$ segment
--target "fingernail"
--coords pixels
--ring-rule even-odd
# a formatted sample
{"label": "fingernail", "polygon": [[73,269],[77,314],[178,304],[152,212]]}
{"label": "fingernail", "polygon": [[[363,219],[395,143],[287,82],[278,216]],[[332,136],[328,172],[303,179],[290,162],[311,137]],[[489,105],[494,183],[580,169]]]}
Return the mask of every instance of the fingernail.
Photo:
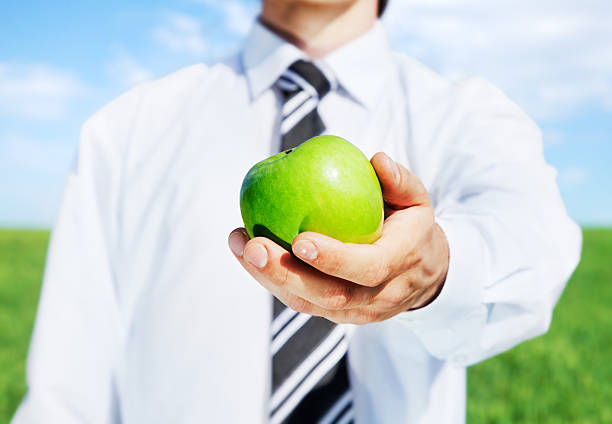
{"label": "fingernail", "polygon": [[240,257],[243,255],[244,247],[247,241],[245,234],[242,231],[238,230],[231,233],[228,240],[229,247],[236,256]]}
{"label": "fingernail", "polygon": [[311,241],[305,240],[300,240],[295,243],[293,249],[294,253],[299,257],[306,260],[313,260],[317,258],[318,253],[315,245]]}
{"label": "fingernail", "polygon": [[247,262],[254,266],[258,268],[263,268],[267,263],[268,256],[266,248],[260,244],[253,244],[246,249],[244,253],[244,257]]}
{"label": "fingernail", "polygon": [[400,176],[399,168],[396,162],[390,159],[392,163],[393,167],[394,178],[396,182],[399,182]]}
{"label": "fingernail", "polygon": [[397,163],[391,159],[392,158],[385,153],[385,155],[393,171],[394,177],[394,179],[397,183],[399,180],[400,175],[399,173],[399,169]]}

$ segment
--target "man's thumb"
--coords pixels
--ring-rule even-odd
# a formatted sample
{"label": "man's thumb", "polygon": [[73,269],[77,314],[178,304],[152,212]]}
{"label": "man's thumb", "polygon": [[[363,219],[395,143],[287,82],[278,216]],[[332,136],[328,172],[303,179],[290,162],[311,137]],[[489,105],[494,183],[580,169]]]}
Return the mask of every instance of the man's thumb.
{"label": "man's thumb", "polygon": [[371,158],[371,163],[375,170],[380,181],[384,200],[389,205],[398,209],[414,206],[429,204],[430,200],[426,190],[419,178],[418,178],[404,167],[394,161],[386,154],[382,152],[378,152]]}

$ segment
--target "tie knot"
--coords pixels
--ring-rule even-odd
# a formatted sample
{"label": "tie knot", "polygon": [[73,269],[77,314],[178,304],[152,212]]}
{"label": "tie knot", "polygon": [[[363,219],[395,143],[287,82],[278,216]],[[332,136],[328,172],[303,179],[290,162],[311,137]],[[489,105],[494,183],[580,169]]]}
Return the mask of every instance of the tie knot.
{"label": "tie knot", "polygon": [[294,94],[300,91],[308,92],[313,97],[317,97],[321,99],[330,91],[332,87],[331,83],[322,71],[314,63],[303,60],[297,60],[283,73],[279,79],[278,84],[285,97],[290,97]]}

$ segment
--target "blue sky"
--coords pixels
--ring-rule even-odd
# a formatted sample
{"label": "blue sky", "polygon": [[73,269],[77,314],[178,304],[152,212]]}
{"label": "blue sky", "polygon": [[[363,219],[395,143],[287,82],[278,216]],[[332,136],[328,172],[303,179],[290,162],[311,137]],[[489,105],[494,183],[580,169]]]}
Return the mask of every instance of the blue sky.
{"label": "blue sky", "polygon": [[[192,63],[213,61],[238,48],[259,8],[259,0],[215,0],[70,2],[28,0],[4,4],[0,24],[0,226],[50,227],[55,219],[65,179],[77,145],[80,127],[85,119],[110,100],[138,82],[158,77]],[[570,215],[583,225],[612,225],[612,107],[612,5],[608,0],[592,0],[580,3],[572,0],[495,0],[392,0],[384,20],[393,48],[412,56],[453,80],[472,75],[482,75],[500,87],[535,119],[544,132],[546,158],[559,171],[559,184]]]}

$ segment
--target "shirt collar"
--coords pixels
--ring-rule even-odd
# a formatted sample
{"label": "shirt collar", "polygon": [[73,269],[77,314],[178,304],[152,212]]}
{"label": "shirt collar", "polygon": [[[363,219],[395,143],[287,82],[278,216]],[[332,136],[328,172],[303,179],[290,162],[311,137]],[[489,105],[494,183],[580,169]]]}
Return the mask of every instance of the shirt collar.
{"label": "shirt collar", "polygon": [[[392,66],[392,53],[388,43],[385,31],[380,21],[376,21],[375,25],[367,32],[315,62],[327,71],[331,71],[342,88],[368,109],[372,109],[376,105],[387,74]],[[250,91],[251,99],[254,99],[267,89],[271,87],[285,70],[295,61],[299,59],[308,59],[305,53],[295,46],[281,38],[268,29],[257,20],[254,25],[247,39],[242,55],[243,64]]]}
{"label": "shirt collar", "polygon": [[244,68],[249,87],[251,98],[254,99],[267,89],[272,86],[281,75],[293,62],[299,59],[306,59],[305,53],[295,46],[287,42],[268,29],[257,19],[247,39],[242,55]]}
{"label": "shirt collar", "polygon": [[376,105],[383,88],[387,75],[393,67],[392,52],[389,46],[384,28],[379,20],[370,30],[359,37],[333,51],[323,58],[323,62],[331,69],[341,87],[368,109],[373,109]]}

